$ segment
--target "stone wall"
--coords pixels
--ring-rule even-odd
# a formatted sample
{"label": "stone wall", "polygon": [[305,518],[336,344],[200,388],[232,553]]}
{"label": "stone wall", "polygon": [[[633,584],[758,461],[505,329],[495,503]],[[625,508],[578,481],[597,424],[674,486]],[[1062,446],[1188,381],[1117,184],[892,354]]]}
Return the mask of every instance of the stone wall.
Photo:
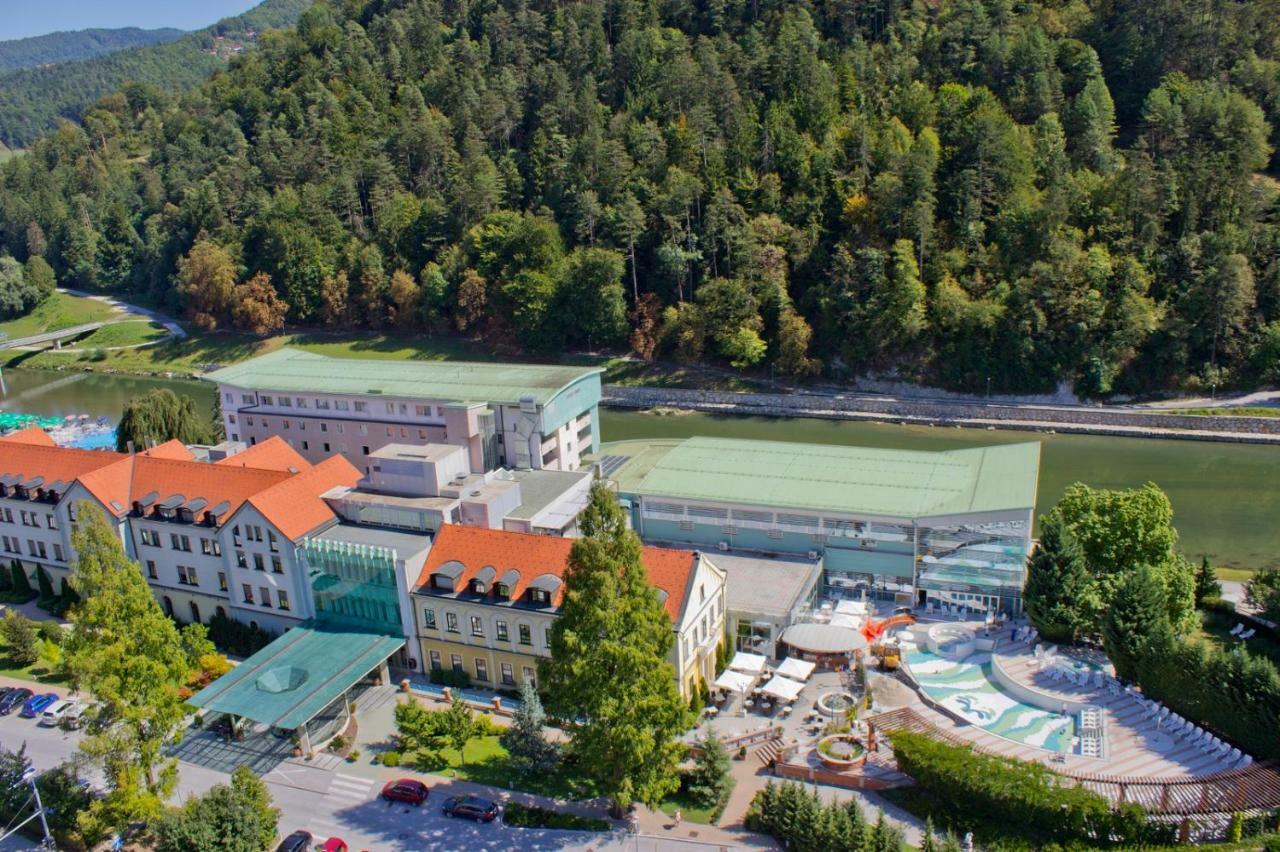
{"label": "stone wall", "polygon": [[754,393],[618,386],[610,385],[605,387],[602,405],[630,409],[670,408],[716,413],[764,416],[794,416],[1027,430],[1280,444],[1280,418],[1182,415],[1130,409],[970,403],[838,395]]}

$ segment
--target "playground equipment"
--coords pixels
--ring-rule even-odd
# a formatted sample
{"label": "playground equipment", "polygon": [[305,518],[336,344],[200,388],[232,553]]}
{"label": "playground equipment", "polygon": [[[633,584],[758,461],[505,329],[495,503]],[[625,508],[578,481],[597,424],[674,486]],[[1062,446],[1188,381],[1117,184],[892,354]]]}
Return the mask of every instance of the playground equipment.
{"label": "playground equipment", "polygon": [[901,654],[899,645],[896,640],[883,640],[871,645],[870,648],[871,654],[879,660],[880,669],[888,671],[897,670],[901,664]]}
{"label": "playground equipment", "polygon": [[887,631],[893,627],[912,625],[916,623],[916,617],[908,613],[901,613],[879,621],[869,620],[861,630],[868,643],[873,643]]}

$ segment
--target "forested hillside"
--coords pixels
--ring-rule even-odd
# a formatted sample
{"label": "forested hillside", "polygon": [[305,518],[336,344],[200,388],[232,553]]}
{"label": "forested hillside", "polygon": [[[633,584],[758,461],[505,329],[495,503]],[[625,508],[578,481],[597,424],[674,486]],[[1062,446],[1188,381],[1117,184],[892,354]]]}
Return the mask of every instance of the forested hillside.
{"label": "forested hillside", "polygon": [[171,28],[149,29],[126,27],[113,29],[90,29],[56,32],[28,38],[0,41],[0,71],[86,59],[124,49],[172,41],[182,35],[183,31]]}
{"label": "forested hillside", "polygon": [[[179,93],[194,88],[213,72],[226,66],[227,56],[216,51],[221,42],[230,39],[239,44],[252,44],[257,33],[265,29],[292,26],[311,0],[266,0],[241,16],[229,17],[205,29],[125,50],[114,48],[95,58],[44,67],[27,67],[0,73],[0,141],[15,149],[27,146],[39,136],[52,130],[60,118],[79,120],[96,101],[130,83],[141,82]],[[40,38],[78,35],[74,33],[60,33]],[[0,43],[0,56],[5,45],[20,42]]]}
{"label": "forested hillside", "polygon": [[0,241],[18,260],[43,252],[62,278],[79,286],[149,295],[206,326],[272,327],[280,311],[299,324],[463,331],[541,351],[631,343],[640,354],[773,368],[784,374],[879,372],[971,389],[1045,390],[1065,380],[1083,394],[1280,380],[1280,186],[1267,174],[1280,125],[1280,0],[1222,3],[1205,0],[938,0],[934,2],[605,0],[461,3],[353,0],[310,8],[294,32],[264,36],[258,49],[180,101],[135,85],[6,165],[0,178]]}

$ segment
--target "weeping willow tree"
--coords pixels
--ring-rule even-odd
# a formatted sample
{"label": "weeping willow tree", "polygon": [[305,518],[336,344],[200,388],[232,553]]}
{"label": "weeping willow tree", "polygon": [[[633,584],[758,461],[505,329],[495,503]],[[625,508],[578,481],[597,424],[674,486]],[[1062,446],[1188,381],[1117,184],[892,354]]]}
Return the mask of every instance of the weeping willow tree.
{"label": "weeping willow tree", "polygon": [[117,450],[125,452],[130,444],[138,450],[176,438],[185,444],[210,442],[214,436],[208,418],[198,412],[194,401],[186,395],[179,395],[168,389],[158,389],[128,401],[117,429]]}

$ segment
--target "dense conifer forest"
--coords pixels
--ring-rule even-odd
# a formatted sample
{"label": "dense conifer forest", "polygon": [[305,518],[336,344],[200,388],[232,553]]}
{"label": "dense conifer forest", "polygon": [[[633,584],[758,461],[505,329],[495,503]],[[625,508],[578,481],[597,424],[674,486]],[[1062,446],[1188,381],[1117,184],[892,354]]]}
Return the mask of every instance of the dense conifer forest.
{"label": "dense conifer forest", "polygon": [[181,36],[183,32],[174,28],[146,29],[125,27],[112,29],[99,28],[57,32],[26,38],[0,41],[0,71],[81,60],[129,48],[171,41]]}
{"label": "dense conifer forest", "polygon": [[0,248],[22,261],[41,253],[66,284],[154,299],[207,328],[292,324],[472,334],[541,354],[582,347],[631,347],[642,355],[807,375],[887,374],[968,390],[1043,391],[1065,382],[1083,395],[1280,381],[1280,184],[1274,179],[1280,123],[1280,0],[814,0],[802,3],[761,0],[351,0],[314,5],[291,33],[268,33],[251,52],[186,96],[129,84],[0,170]]}

